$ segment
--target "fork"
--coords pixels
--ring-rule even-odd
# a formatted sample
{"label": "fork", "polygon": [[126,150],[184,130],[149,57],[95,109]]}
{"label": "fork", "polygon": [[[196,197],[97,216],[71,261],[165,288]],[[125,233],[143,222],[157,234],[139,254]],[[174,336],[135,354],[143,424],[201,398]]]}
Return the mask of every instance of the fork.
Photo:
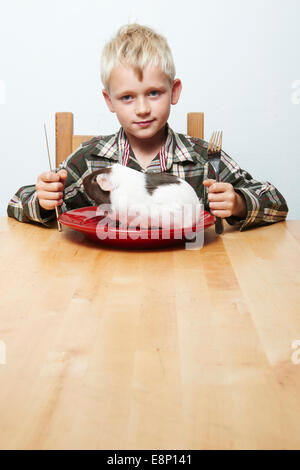
{"label": "fork", "polygon": [[[207,152],[209,161],[213,167],[215,172],[216,178],[216,182],[219,182],[219,165],[221,156],[222,138],[222,131],[216,132],[214,131],[210,139]],[[222,234],[224,230],[222,218],[216,216],[215,231],[218,234]]]}

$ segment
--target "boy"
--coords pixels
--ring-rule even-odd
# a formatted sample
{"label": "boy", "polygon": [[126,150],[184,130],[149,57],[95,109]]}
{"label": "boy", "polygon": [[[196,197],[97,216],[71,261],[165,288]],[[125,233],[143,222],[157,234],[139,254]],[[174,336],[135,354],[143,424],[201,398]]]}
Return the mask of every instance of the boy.
{"label": "boy", "polygon": [[171,104],[175,105],[179,99],[182,87],[181,82],[175,75],[175,69],[171,52],[165,38],[148,27],[132,24],[120,28],[116,36],[104,47],[101,62],[101,76],[104,87],[102,92],[107,105],[111,112],[115,113],[121,125],[119,132],[109,136],[99,136],[84,143],[52,172],[44,172],[38,177],[36,185],[21,187],[10,202],[7,211],[9,216],[23,222],[38,222],[47,226],[48,221],[55,218],[55,205],[61,206],[61,212],[77,208],[96,204],[85,194],[82,183],[83,178],[94,171],[117,162],[143,172],[159,172],[166,171],[187,180],[195,190],[205,209],[235,225],[241,230],[251,227],[277,222],[285,219],[288,211],[286,201],[276,188],[268,182],[259,182],[253,179],[250,174],[240,168],[226,153],[222,151],[220,166],[220,182],[215,183],[213,170],[207,159],[207,142],[174,132],[167,123]]}

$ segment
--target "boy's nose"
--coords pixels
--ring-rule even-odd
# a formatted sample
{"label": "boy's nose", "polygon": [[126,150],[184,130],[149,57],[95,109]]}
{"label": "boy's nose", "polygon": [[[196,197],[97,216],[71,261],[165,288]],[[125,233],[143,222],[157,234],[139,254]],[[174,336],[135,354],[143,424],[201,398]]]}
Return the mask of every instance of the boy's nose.
{"label": "boy's nose", "polygon": [[149,103],[146,100],[142,99],[137,99],[136,102],[136,107],[135,111],[137,115],[145,115],[149,114],[151,110],[150,109]]}

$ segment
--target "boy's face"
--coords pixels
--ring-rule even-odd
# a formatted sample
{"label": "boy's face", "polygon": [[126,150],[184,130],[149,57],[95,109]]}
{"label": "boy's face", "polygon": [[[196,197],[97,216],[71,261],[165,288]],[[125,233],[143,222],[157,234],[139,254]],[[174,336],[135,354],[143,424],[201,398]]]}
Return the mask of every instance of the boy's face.
{"label": "boy's face", "polygon": [[160,68],[155,66],[147,66],[143,71],[143,80],[140,81],[132,68],[128,66],[119,65],[112,70],[109,87],[109,93],[105,90],[101,91],[111,112],[115,112],[120,123],[124,129],[128,138],[133,140],[140,139],[150,139],[159,133],[164,127],[168,119],[170,112],[170,105],[177,103],[180,95],[182,86],[179,79],[174,80],[172,88],[166,76]]}

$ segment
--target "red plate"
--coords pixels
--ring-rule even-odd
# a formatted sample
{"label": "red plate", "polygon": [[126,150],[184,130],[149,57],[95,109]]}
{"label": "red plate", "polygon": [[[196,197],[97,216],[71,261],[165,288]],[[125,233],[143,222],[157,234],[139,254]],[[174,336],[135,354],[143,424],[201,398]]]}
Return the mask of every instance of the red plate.
{"label": "red plate", "polygon": [[190,247],[197,242],[203,238],[203,229],[215,224],[215,217],[206,211],[203,211],[202,216],[198,224],[190,228],[174,229],[134,229],[136,228],[123,229],[116,227],[115,224],[109,225],[99,224],[104,217],[103,215],[97,215],[97,210],[98,206],[89,206],[65,212],[59,215],[59,219],[62,224],[70,228],[83,233],[90,239],[99,243],[120,248],[139,249],[148,249],[168,247],[188,242]]}

